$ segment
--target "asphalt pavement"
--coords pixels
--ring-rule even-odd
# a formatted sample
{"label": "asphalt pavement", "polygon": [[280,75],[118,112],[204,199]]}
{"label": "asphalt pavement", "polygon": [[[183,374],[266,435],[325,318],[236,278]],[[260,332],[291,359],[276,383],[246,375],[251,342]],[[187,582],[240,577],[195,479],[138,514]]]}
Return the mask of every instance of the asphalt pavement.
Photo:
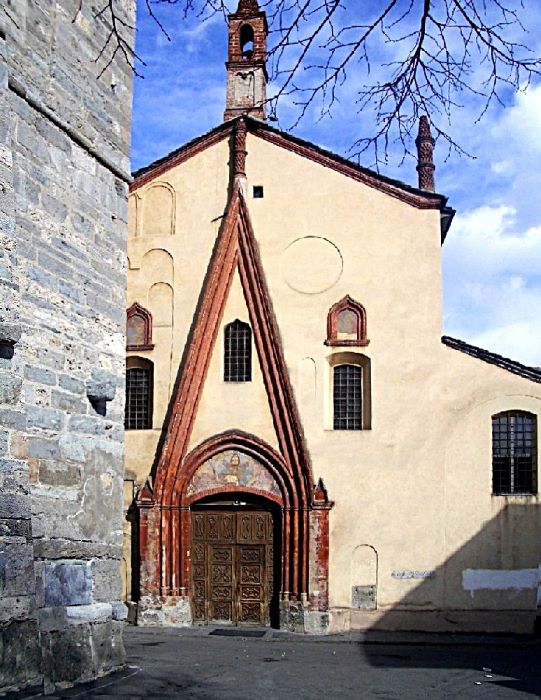
{"label": "asphalt pavement", "polygon": [[[444,698],[510,700],[541,697],[541,642],[531,638],[454,635],[426,635],[381,633],[377,636],[356,634],[316,638],[270,630],[245,630],[205,627],[187,629],[126,627],[127,665],[125,669],[91,683],[48,695],[51,700],[63,698],[83,698],[229,700],[313,700],[317,699],[412,700]],[[25,697],[44,697],[36,693]]]}

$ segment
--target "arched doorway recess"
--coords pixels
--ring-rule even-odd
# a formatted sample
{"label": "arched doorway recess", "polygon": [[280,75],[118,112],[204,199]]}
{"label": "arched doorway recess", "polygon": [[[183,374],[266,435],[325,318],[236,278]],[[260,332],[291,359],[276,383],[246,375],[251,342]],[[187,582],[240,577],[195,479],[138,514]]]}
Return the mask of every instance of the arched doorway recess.
{"label": "arched doorway recess", "polygon": [[[179,465],[172,465],[170,471],[174,475],[169,488],[160,491],[169,498],[155,499],[151,484],[147,483],[140,493],[137,502],[139,515],[140,587],[139,619],[143,624],[149,610],[154,621],[166,621],[168,608],[186,625],[201,614],[201,602],[207,606],[207,613],[202,616],[209,622],[209,583],[194,585],[203,578],[194,576],[193,567],[204,568],[204,577],[208,576],[209,559],[208,514],[201,541],[207,549],[205,557],[194,558],[194,514],[206,503],[246,503],[245,512],[249,512],[248,503],[273,503],[274,521],[278,529],[280,546],[273,568],[273,594],[277,600],[280,627],[304,629],[305,615],[310,612],[325,612],[328,606],[328,514],[331,506],[321,480],[317,486],[309,483],[305,476],[291,469],[282,455],[261,439],[240,431],[229,431],[209,439],[191,451]],[[239,563],[233,560],[241,554],[231,553],[231,566],[239,573]],[[231,613],[231,621],[243,623],[241,614]],[[217,530],[211,535],[224,541],[223,531]],[[251,534],[247,544],[257,545]],[[199,595],[202,585],[206,586],[205,595]],[[236,527],[241,527],[238,518],[234,518]],[[230,517],[226,527],[234,526]],[[230,604],[239,606],[238,598]]]}

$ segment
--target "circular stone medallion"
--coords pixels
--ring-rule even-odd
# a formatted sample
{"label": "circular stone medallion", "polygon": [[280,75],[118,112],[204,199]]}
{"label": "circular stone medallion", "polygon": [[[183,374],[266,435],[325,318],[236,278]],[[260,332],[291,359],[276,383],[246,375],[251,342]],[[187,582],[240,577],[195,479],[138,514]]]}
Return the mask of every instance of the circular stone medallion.
{"label": "circular stone medallion", "polygon": [[287,246],[283,253],[282,260],[283,275],[286,282],[295,291],[306,294],[316,294],[324,292],[334,286],[341,277],[343,269],[343,259],[339,249],[332,242],[325,238],[314,236],[306,236],[295,240]]}

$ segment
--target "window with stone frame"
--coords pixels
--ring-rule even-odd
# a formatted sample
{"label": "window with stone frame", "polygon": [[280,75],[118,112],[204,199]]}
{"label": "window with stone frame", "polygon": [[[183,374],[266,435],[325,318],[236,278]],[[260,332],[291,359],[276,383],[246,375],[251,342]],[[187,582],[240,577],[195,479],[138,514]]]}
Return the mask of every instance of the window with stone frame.
{"label": "window with stone frame", "polygon": [[126,382],[125,419],[125,430],[144,430],[152,428],[153,401],[153,362],[144,358],[131,357],[127,359]]}
{"label": "window with stone frame", "polygon": [[537,421],[535,415],[525,411],[513,410],[499,413],[492,417],[492,468],[493,494],[498,495],[527,494],[537,494]]}
{"label": "window with stone frame", "polygon": [[136,302],[127,310],[127,322],[126,326],[127,346],[128,351],[139,350],[152,350],[154,346],[152,343],[152,317],[149,311]]}
{"label": "window with stone frame", "polygon": [[249,325],[237,319],[225,327],[224,336],[224,382],[249,382],[252,378],[252,333]]}
{"label": "window with stone frame", "polygon": [[369,357],[361,353],[350,351],[335,352],[327,358],[329,369],[328,398],[326,416],[325,420],[327,429],[355,431],[368,430],[372,428],[371,369],[371,361]]}
{"label": "window with stone frame", "polygon": [[335,430],[361,430],[362,426],[362,370],[360,366],[356,365],[345,364],[335,366],[333,370],[333,426]]}
{"label": "window with stone frame", "polygon": [[347,295],[331,307],[328,313],[327,322],[327,338],[324,343],[329,346],[356,346],[363,347],[369,344],[367,336],[366,312],[363,306]]}

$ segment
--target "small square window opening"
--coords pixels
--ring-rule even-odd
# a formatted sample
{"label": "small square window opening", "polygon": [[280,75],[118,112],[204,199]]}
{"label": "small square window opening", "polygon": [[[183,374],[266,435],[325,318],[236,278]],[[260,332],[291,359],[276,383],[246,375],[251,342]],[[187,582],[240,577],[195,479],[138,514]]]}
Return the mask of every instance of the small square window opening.
{"label": "small square window opening", "polygon": [[253,198],[263,198],[264,196],[264,190],[263,186],[253,186]]}

